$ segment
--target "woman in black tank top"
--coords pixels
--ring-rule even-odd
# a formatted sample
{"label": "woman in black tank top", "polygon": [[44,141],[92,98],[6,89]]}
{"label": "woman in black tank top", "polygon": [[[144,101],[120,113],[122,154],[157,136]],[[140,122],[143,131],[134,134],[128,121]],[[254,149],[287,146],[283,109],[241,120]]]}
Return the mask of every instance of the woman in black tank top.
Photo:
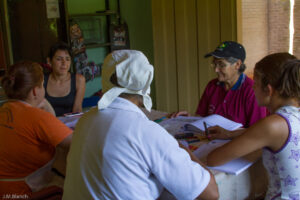
{"label": "woman in black tank top", "polygon": [[52,66],[52,71],[49,75],[45,75],[44,81],[45,93],[45,97],[49,102],[55,110],[56,116],[61,116],[66,113],[75,112],[82,112],[82,103],[85,91],[85,79],[82,75],[78,74],[72,74],[69,72],[71,64],[71,50],[66,44],[62,43],[57,43],[50,48],[49,55],[47,59],[48,63]]}

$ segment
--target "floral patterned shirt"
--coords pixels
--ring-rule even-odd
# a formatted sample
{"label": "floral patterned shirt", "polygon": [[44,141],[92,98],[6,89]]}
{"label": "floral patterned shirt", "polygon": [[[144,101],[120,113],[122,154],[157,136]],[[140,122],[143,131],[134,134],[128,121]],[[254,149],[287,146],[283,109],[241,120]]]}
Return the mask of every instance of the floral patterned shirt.
{"label": "floral patterned shirt", "polygon": [[269,181],[268,191],[265,199],[267,200],[272,199],[276,200],[281,199],[296,200],[300,200],[300,109],[296,107],[290,106],[285,106],[278,109],[275,113],[281,116],[285,119],[288,125],[289,131],[289,135],[287,140],[283,146],[279,150],[275,152],[267,148],[264,148],[263,153],[263,162],[266,169],[268,173]]}

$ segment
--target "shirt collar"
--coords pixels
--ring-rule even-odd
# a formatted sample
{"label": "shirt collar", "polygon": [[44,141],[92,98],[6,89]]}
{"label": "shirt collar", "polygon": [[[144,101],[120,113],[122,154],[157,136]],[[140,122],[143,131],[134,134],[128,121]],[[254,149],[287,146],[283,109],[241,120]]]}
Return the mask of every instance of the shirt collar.
{"label": "shirt collar", "polygon": [[120,97],[118,97],[108,106],[109,108],[118,109],[134,112],[139,113],[143,118],[147,118],[148,119],[147,117],[141,109],[136,105],[128,100],[125,99]]}
{"label": "shirt collar", "polygon": [[[246,77],[245,74],[242,73],[239,77],[239,78],[238,80],[230,90],[234,90],[232,91],[237,90],[240,88],[244,81]],[[223,88],[224,86],[224,82],[222,82],[218,81],[217,84],[218,85],[222,86]]]}
{"label": "shirt collar", "polygon": [[239,78],[237,82],[235,84],[231,89],[232,90],[238,90],[241,86],[245,79],[245,75],[242,73]]}

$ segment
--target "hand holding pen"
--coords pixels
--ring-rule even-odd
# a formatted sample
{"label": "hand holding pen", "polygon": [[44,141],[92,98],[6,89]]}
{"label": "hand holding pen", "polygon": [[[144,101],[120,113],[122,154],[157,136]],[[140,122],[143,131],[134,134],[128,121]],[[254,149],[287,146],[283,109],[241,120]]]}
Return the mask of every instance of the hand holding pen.
{"label": "hand holding pen", "polygon": [[207,125],[204,121],[203,125],[204,123],[205,133],[206,137],[210,140],[217,139],[230,139],[232,134],[231,133],[231,132],[219,126],[215,126],[207,127]]}
{"label": "hand holding pen", "polygon": [[208,130],[206,122],[204,121],[203,123],[205,131],[205,134],[208,139],[210,139],[209,132],[209,130]]}

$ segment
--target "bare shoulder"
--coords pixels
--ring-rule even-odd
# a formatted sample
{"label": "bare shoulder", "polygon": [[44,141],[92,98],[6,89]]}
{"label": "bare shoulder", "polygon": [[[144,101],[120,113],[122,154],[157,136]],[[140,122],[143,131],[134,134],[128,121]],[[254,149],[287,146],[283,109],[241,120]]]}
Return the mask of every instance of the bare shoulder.
{"label": "bare shoulder", "polygon": [[76,74],[76,82],[81,82],[85,83],[85,77],[84,76],[80,74]]}
{"label": "bare shoulder", "polygon": [[284,129],[288,128],[288,127],[287,123],[285,119],[279,115],[275,114],[273,114],[269,116],[265,118],[264,118],[257,123],[257,125],[261,127],[263,131],[264,130],[266,131],[270,134],[273,134],[279,132],[280,132]]}
{"label": "bare shoulder", "polygon": [[85,77],[84,76],[80,74],[76,74],[76,87],[77,89],[81,88],[85,88]]}
{"label": "bare shoulder", "polygon": [[265,141],[264,145],[269,147],[274,150],[280,148],[288,136],[289,132],[288,124],[287,123],[285,119],[279,115],[275,114],[273,114],[269,116],[260,120],[251,127],[250,126],[249,131],[251,131],[253,138],[260,138],[260,139]]}

